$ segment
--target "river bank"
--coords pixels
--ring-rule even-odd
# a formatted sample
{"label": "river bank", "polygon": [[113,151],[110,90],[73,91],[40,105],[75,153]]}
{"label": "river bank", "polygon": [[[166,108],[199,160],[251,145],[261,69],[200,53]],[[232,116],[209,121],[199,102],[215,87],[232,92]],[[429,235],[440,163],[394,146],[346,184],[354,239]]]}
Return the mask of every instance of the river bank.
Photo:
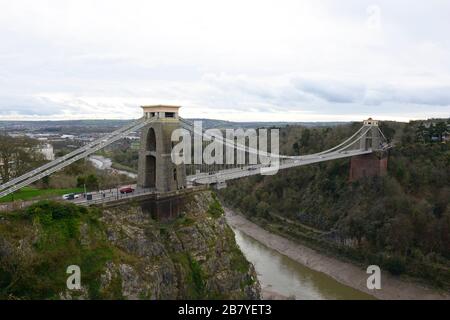
{"label": "river bank", "polygon": [[88,159],[97,169],[104,170],[111,170],[116,173],[125,175],[133,179],[137,179],[137,174],[129,171],[121,170],[113,168],[113,163],[111,159],[103,156],[97,155],[91,155]]}
{"label": "river bank", "polygon": [[331,257],[326,256],[316,251],[275,234],[269,232],[242,216],[235,213],[230,209],[225,207],[225,212],[228,223],[234,228],[251,237],[270,248],[313,270],[324,273],[339,282],[345,285],[361,291],[380,299],[450,299],[450,294],[441,293],[421,285],[400,279],[382,271],[381,282],[382,290],[369,290],[366,286],[367,277],[369,276],[365,271],[354,265]]}
{"label": "river bank", "polygon": [[370,300],[375,298],[365,293],[340,283],[324,273],[315,271],[269,247],[231,226],[234,232],[236,242],[246,257],[254,266],[261,286],[263,298],[271,300],[283,300],[287,299],[304,300]]}

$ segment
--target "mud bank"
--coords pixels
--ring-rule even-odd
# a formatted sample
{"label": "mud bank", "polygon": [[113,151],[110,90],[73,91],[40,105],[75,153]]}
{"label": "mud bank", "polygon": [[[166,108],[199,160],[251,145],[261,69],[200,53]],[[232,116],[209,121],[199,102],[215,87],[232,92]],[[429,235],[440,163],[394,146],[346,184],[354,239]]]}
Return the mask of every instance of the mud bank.
{"label": "mud bank", "polygon": [[[397,299],[445,299],[450,300],[450,294],[442,292],[411,282],[400,279],[382,271],[381,280],[382,289],[378,290],[371,290],[367,289],[366,284],[368,274],[357,266],[322,254],[316,251],[275,234],[269,232],[242,216],[234,213],[231,209],[224,207],[228,224],[267,246],[292,259],[316,271],[324,273],[341,283],[348,286],[367,293],[379,299],[384,299],[388,300]],[[265,297],[271,295],[266,293]]]}

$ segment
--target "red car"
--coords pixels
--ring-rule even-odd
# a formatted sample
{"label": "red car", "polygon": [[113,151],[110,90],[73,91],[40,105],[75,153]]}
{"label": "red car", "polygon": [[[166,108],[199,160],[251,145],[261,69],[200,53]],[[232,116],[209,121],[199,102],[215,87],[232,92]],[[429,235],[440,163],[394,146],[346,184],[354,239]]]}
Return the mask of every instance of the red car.
{"label": "red car", "polygon": [[135,190],[131,187],[123,187],[119,189],[119,190],[121,194],[131,193]]}

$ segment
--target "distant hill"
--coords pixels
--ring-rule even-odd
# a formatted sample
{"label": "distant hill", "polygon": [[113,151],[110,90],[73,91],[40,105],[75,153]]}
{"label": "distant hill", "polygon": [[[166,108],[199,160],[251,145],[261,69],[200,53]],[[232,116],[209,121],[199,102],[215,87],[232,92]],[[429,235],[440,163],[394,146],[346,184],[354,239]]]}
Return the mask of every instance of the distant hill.
{"label": "distant hill", "polygon": [[[134,119],[124,120],[106,120],[80,120],[50,121],[46,120],[42,121],[0,121],[0,131],[6,131],[33,132],[38,133],[42,132],[67,133],[75,134],[82,132],[107,132],[123,126]],[[283,127],[293,125],[297,126],[299,125],[307,127],[328,126],[334,126],[346,123],[344,122],[236,122],[212,119],[198,119],[186,119],[190,121],[203,121],[203,128],[250,128],[273,127]]]}
{"label": "distant hill", "polygon": [[186,119],[192,122],[193,121],[203,121],[203,127],[206,128],[250,128],[273,127],[300,126],[310,127],[325,126],[333,126],[350,123],[348,122],[256,122],[235,122],[223,120],[209,119],[203,119],[199,118],[197,119]]}
{"label": "distant hill", "polygon": [[14,131],[37,132],[35,133],[43,132],[66,133],[93,132],[106,132],[124,125],[133,120],[68,120],[66,121],[0,121],[0,130],[5,131]]}

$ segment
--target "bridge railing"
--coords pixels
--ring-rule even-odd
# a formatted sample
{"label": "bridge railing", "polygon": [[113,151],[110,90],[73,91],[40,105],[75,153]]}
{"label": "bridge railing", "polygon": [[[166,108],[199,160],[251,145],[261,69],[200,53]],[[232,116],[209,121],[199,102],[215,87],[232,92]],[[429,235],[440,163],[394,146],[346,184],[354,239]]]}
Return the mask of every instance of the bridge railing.
{"label": "bridge railing", "polygon": [[76,202],[76,204],[89,206],[90,205],[101,204],[124,199],[130,199],[141,195],[156,194],[156,190],[153,188],[144,188],[140,189],[137,189],[132,192],[128,193],[120,193],[120,191],[112,189],[110,191],[97,193],[94,196],[96,197],[91,200],[87,200]]}

